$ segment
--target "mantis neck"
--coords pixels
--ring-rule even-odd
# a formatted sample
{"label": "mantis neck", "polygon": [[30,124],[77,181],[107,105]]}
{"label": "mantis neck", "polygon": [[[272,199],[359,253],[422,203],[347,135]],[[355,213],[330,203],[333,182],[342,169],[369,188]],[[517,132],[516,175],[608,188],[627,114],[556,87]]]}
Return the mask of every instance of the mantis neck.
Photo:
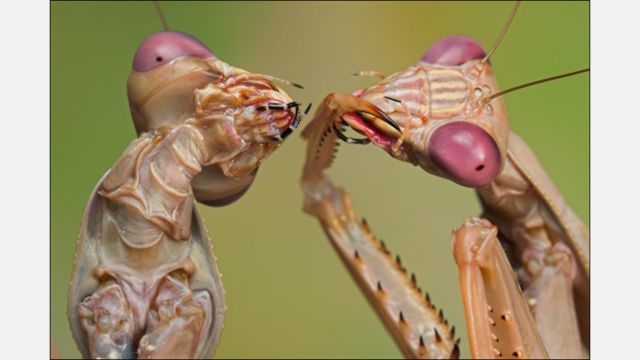
{"label": "mantis neck", "polygon": [[162,235],[160,230],[176,240],[188,240],[190,236],[192,214],[194,202],[190,187],[193,177],[201,171],[205,156],[204,143],[201,133],[192,125],[182,124],[163,136],[156,133],[147,133],[131,143],[103,182],[99,194],[109,200],[108,204],[115,215],[114,219],[119,228],[127,230],[121,234],[129,234],[124,241],[135,247],[147,247],[156,243]]}

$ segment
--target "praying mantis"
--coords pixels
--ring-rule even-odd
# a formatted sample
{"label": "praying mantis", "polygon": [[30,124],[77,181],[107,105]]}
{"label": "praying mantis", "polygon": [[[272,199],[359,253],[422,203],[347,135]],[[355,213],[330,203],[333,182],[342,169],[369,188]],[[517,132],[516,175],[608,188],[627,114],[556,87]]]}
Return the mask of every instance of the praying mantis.
{"label": "praying mantis", "polygon": [[[245,199],[228,208],[219,210],[200,207],[213,235],[218,255],[222,253],[221,266],[225,273],[228,298],[231,298],[230,311],[219,355],[224,356],[353,356],[398,356],[394,345],[386,340],[360,297],[342,277],[342,270],[331,265],[334,258],[317,230],[317,225],[299,211],[299,195],[295,183],[303,156],[303,143],[296,137],[290,137],[282,150],[266,163],[258,180]],[[170,20],[178,14],[190,20],[188,31],[199,35],[210,34],[213,28],[204,13],[225,13],[223,17],[240,18],[241,13],[256,19],[254,12],[267,14],[268,25],[256,32],[252,26],[246,28],[255,32],[250,39],[234,28],[229,32],[247,44],[243,51],[226,51],[224,58],[253,69],[262,69],[261,61],[268,63],[268,72],[294,78],[306,85],[305,94],[315,103],[319,102],[329,89],[341,87],[347,89],[356,87],[353,82],[366,83],[366,79],[351,79],[347,76],[350,71],[361,66],[361,61],[342,53],[341,41],[356,48],[371,59],[364,67],[381,67],[388,72],[398,67],[398,60],[392,61],[389,55],[379,58],[358,42],[360,38],[376,39],[380,33],[378,26],[356,22],[351,30],[345,25],[350,18],[355,19],[363,11],[369,16],[376,16],[376,23],[381,24],[388,20],[389,25],[408,17],[416,21],[426,21],[419,26],[420,35],[411,36],[412,41],[428,43],[432,33],[453,33],[460,31],[475,35],[475,31],[468,27],[458,31],[453,25],[439,31],[433,20],[448,14],[460,13],[464,16],[479,13],[486,20],[490,12],[498,12],[509,5],[443,4],[434,3],[426,4],[413,3],[418,11],[410,10],[407,5],[381,4],[377,11],[373,5],[361,4],[357,6],[338,3],[328,4],[257,4],[218,5],[200,4],[165,5],[177,14],[168,13]],[[111,96],[120,103],[99,106],[104,110],[96,114],[98,129],[111,130],[108,140],[101,136],[89,142],[87,136],[63,143],[68,149],[60,148],[59,131],[53,122],[53,161],[58,165],[67,162],[62,154],[77,163],[85,163],[90,158],[95,160],[92,167],[86,167],[91,179],[85,184],[75,179],[64,184],[58,178],[57,168],[53,167],[53,238],[69,240],[77,229],[78,215],[94,182],[113,161],[132,137],[130,123],[120,121],[129,115],[113,116],[119,108],[126,108],[126,98],[121,93],[126,71],[105,74],[115,80],[100,78],[99,93],[84,90],[76,96],[93,95],[79,102],[77,107],[84,109],[84,104],[96,106],[100,97]],[[452,288],[451,293],[435,289],[440,285],[428,281],[427,267],[416,260],[408,249],[423,249],[425,245],[413,244],[416,240],[403,234],[417,232],[411,227],[394,230],[381,218],[374,201],[370,211],[363,213],[374,224],[376,232],[388,238],[388,244],[403,255],[403,260],[415,270],[423,286],[429,284],[432,296],[439,306],[449,303],[448,297],[458,297],[456,288]],[[534,72],[534,66],[530,63],[528,74],[513,78],[513,67],[524,58],[511,50],[519,38],[512,33],[495,58],[500,66],[499,81],[503,85],[514,84],[554,73],[555,68]],[[363,149],[342,151],[336,175],[354,192],[356,205],[368,204],[368,200],[362,194],[371,187],[367,183],[358,194],[348,160],[344,161],[345,156],[359,160],[362,167],[372,168],[382,157],[361,156]],[[531,90],[534,94],[524,92],[508,98],[513,124],[521,133],[527,134],[529,129],[548,128],[546,119],[540,126],[526,125],[527,121],[512,114],[537,106],[526,102],[544,92],[545,87]],[[62,299],[54,288],[54,308],[52,323],[56,340],[63,356],[77,356],[75,345],[66,343],[67,323],[63,316]],[[140,32],[140,27],[131,26],[132,18],[144,16],[150,5],[140,5],[136,11],[126,11],[124,4],[94,4],[106,18],[119,18],[119,24]],[[391,48],[396,59],[404,59],[411,54],[407,42],[401,45],[407,29],[399,26],[385,30],[389,41],[399,41]],[[108,53],[118,48],[110,43],[108,36],[100,39],[108,51],[89,62],[103,71],[118,68],[109,64]],[[84,119],[69,124],[69,113],[57,115],[54,108],[54,119],[65,119],[64,131],[82,126],[80,133],[90,133],[97,125]],[[573,40],[568,34],[543,38],[549,46],[540,45],[537,60],[547,63],[549,48],[558,50],[557,38]],[[404,167],[390,167],[400,171],[384,175],[381,181],[384,185],[388,179],[417,182]],[[557,148],[557,132],[550,135],[549,146],[533,133],[526,138],[538,141],[534,149],[549,153],[548,148]],[[260,227],[259,231],[248,226],[228,225],[245,214],[259,214],[253,221]],[[573,165],[561,162],[582,148],[568,144],[569,153],[558,156],[558,164],[551,168],[555,175],[562,166],[573,169]],[[537,15],[546,14],[556,21],[566,18],[567,10],[556,11],[548,4],[537,11]],[[478,30],[485,29],[484,44],[493,40],[493,27],[487,21],[470,21]],[[312,30],[322,28],[320,20],[330,16],[342,25],[323,30],[323,36],[316,36]],[[385,208],[392,212],[403,211],[405,205],[416,206],[418,202],[405,193],[398,198],[406,201],[404,206],[390,204]],[[268,258],[277,261],[283,255],[289,262],[274,266],[259,261],[258,253],[269,253]],[[475,206],[474,200],[456,194],[454,208]],[[68,281],[68,265],[59,266],[55,260],[53,264],[56,276]],[[288,52],[287,42],[274,42],[275,36],[283,36],[304,51]],[[270,325],[251,327],[253,346],[246,346],[248,340],[245,330],[250,322]],[[428,186],[435,186],[440,191],[461,191],[434,181],[427,178]],[[445,220],[441,225],[438,221],[431,223],[428,232],[443,228],[447,231],[455,225],[444,225]],[[54,101],[61,98],[62,89],[55,87],[61,81],[59,76],[54,78]],[[228,48],[232,40],[225,41],[215,37],[216,41],[206,40],[216,51],[218,42]],[[455,318],[459,308],[449,305],[444,307],[449,319]],[[99,26],[112,26],[104,20],[88,28],[93,37]],[[314,324],[313,331],[299,331],[301,321]],[[538,21],[532,14],[519,14],[519,21]],[[340,305],[321,301],[324,297],[341,298]],[[428,255],[430,262],[447,252],[435,251]],[[298,30],[292,33],[272,24],[285,24]],[[427,202],[439,196],[421,190]],[[464,321],[457,319],[458,334],[464,333]],[[62,224],[72,229],[70,236],[63,237]],[[456,273],[447,271],[442,282],[449,282]],[[322,66],[332,60],[331,66],[338,68],[329,72]],[[74,216],[63,215],[67,206],[74,211]],[[54,260],[59,258],[62,250],[53,249]],[[60,199],[60,185],[64,185],[64,203]],[[570,195],[570,202],[583,201],[576,195]],[[429,239],[444,240],[445,236],[429,236]],[[567,59],[563,64],[567,66],[578,63]],[[584,187],[580,182],[574,192],[579,193]],[[426,208],[439,208],[433,203],[425,203]],[[515,58],[513,65],[500,59]],[[496,24],[504,19],[501,14],[495,17]],[[552,89],[566,89],[561,82]],[[416,215],[407,214],[403,219],[415,219]],[[143,33],[155,30],[145,25]],[[330,42],[323,41],[327,36],[337,39]],[[441,216],[452,218],[453,210]],[[516,27],[513,31],[522,33],[522,27]],[[53,5],[54,9],[59,6],[71,6],[59,3]],[[123,41],[123,37],[119,35],[113,41]],[[90,89],[89,84],[82,83],[83,89]],[[277,328],[282,329],[277,332],[263,330]],[[547,166],[549,154],[542,162]],[[280,279],[274,283],[263,279]],[[284,70],[276,64],[287,64]],[[412,248],[404,244],[412,240]],[[437,248],[437,244],[430,244],[428,248]],[[375,14],[384,9],[384,16]],[[86,19],[95,19],[89,12]],[[68,81],[77,81],[73,74]],[[250,298],[261,294],[260,300]],[[453,287],[454,282],[441,288]],[[157,20],[153,18],[152,26],[156,26]],[[61,42],[54,36],[54,44]],[[136,45],[126,45],[134,50]],[[338,39],[340,32],[345,39]],[[309,307],[317,309],[309,313]],[[292,235],[284,236],[285,230]],[[126,54],[127,63],[131,54]],[[369,183],[379,185],[376,180]],[[284,341],[293,337],[295,341]],[[537,8],[532,3],[529,8]],[[451,24],[459,23],[452,19]],[[267,243],[262,237],[270,239]],[[307,69],[325,69],[321,71]],[[306,266],[311,262],[313,267]]]}
{"label": "praying mantis", "polygon": [[259,166],[300,123],[299,105],[272,82],[279,81],[289,85],[300,86],[266,75],[251,73],[223,62],[202,42],[189,34],[168,30],[165,21],[165,30],[144,38],[136,51],[127,84],[129,103],[138,138],[132,142],[95,188],[86,207],[78,236],[67,311],[74,338],[84,358],[207,358],[212,356],[221,336],[226,309],[221,278],[208,234],[195,204],[196,200],[211,206],[225,206],[241,198],[252,184]]}
{"label": "praying mantis", "polygon": [[72,280],[70,287],[68,312],[75,339],[85,357],[100,358],[205,358],[211,356],[220,338],[226,309],[222,284],[206,229],[194,204],[196,200],[214,206],[224,206],[239,199],[252,183],[259,166],[297,126],[300,120],[298,105],[272,83],[273,77],[249,73],[222,62],[199,40],[181,32],[165,31],[150,36],[142,42],[136,53],[128,83],[128,92],[133,119],[139,136],[98,184],[88,203],[80,230]]}
{"label": "praying mantis", "polygon": [[[589,237],[587,228],[569,207],[526,143],[509,129],[505,105],[501,96],[524,87],[582,73],[587,69],[564,74],[499,91],[489,59],[503,38],[521,3],[517,2],[494,47],[487,51],[474,39],[464,36],[448,36],[430,47],[417,63],[402,71],[386,76],[376,71],[360,71],[356,75],[380,77],[381,83],[348,94],[334,93],[326,97],[303,132],[308,145],[302,183],[305,195],[304,210],[317,218],[339,256],[406,358],[459,358],[460,352],[454,329],[418,285],[414,274],[409,275],[398,254],[394,260],[384,241],[376,238],[366,221],[357,218],[349,195],[344,188],[335,186],[325,171],[331,166],[340,141],[350,144],[374,144],[396,159],[418,166],[427,172],[476,190],[484,211],[481,218],[470,217],[454,232],[451,246],[459,272],[470,347],[473,358],[582,358],[589,339]],[[346,134],[347,126],[363,136],[355,138]]]}

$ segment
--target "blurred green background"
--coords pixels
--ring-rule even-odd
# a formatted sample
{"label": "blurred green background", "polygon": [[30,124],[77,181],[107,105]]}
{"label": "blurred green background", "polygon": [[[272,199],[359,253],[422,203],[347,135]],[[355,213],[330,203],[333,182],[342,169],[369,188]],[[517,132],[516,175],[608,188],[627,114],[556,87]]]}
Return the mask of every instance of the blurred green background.
{"label": "blurred green background", "polygon": [[[241,200],[225,208],[200,207],[212,237],[227,293],[228,313],[218,357],[400,357],[400,353],[334,253],[315,219],[301,213],[302,199],[299,183],[305,150],[304,142],[295,133],[265,162],[251,190]],[[222,59],[235,66],[303,83],[305,90],[286,89],[296,101],[317,105],[328,92],[348,92],[373,84],[374,80],[350,77],[352,71],[371,69],[390,74],[415,62],[431,43],[446,35],[469,34],[490,48],[511,10],[513,2],[350,2],[240,2],[236,3],[168,2],[162,4],[171,28],[193,34],[207,44]],[[93,187],[135,136],[128,108],[125,86],[135,48],[144,37],[162,28],[151,2],[52,2],[51,7],[51,332],[61,357],[79,357],[67,324],[65,303],[76,236],[85,203]],[[479,214],[480,209],[473,191],[424,173],[420,169],[395,161],[375,147],[342,146],[332,172],[334,180],[350,189],[358,214],[366,217],[375,231],[416,275],[419,282],[463,337],[462,356],[469,354],[456,270],[449,248],[450,232],[468,216]],[[506,100],[512,128],[530,144],[573,209],[588,223],[589,207],[589,77],[585,74],[506,95]],[[589,2],[525,2],[492,61],[501,88],[589,66]]]}

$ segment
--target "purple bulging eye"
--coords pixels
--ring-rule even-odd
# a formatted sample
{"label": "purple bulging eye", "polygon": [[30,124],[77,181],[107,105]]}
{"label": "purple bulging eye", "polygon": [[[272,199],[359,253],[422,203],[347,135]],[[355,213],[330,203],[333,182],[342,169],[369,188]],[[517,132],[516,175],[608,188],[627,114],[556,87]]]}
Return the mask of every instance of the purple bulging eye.
{"label": "purple bulging eye", "polygon": [[427,151],[435,166],[447,177],[461,185],[471,187],[481,187],[487,185],[495,179],[499,172],[501,163],[501,158],[499,150],[493,138],[485,131],[479,127],[465,122],[454,122],[438,127],[430,138]]}
{"label": "purple bulging eye", "polygon": [[165,64],[177,58],[184,56],[194,56],[204,58],[211,58],[213,54],[204,44],[194,37],[185,33],[173,31],[162,31],[149,36],[139,46],[135,54],[132,67],[134,71],[140,72],[144,72],[152,70],[157,67]]}
{"label": "purple bulging eye", "polygon": [[473,38],[466,36],[457,35],[443,38],[430,47],[422,56],[421,60],[426,63],[446,66],[456,66],[475,59],[481,59],[485,57],[486,53],[480,44]]}

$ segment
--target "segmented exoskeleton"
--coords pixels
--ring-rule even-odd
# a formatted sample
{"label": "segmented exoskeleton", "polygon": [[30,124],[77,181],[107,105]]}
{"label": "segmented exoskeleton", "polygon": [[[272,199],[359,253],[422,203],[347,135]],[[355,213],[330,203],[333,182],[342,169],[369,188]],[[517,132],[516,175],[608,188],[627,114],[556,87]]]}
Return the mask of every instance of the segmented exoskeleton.
{"label": "segmented exoskeleton", "polygon": [[181,32],[163,31],[150,36],[143,41],[136,52],[128,82],[128,95],[132,116],[139,137],[131,143],[120,158],[98,183],[86,206],[78,238],[73,273],[69,291],[68,314],[74,338],[84,358],[211,358],[220,337],[226,308],[222,283],[207,231],[195,205],[195,200],[213,206],[223,206],[236,200],[248,190],[262,161],[268,157],[297,126],[301,117],[297,105],[288,95],[273,84],[274,77],[251,73],[224,63],[196,38]]}
{"label": "segmented exoskeleton", "polygon": [[[418,286],[398,258],[394,260],[386,245],[374,237],[366,223],[357,219],[346,190],[335,186],[324,171],[332,164],[337,140],[355,144],[373,143],[395,158],[420,167],[430,173],[476,189],[484,210],[483,219],[470,218],[453,234],[452,249],[459,270],[471,351],[475,358],[503,358],[584,357],[583,343],[588,347],[589,307],[589,237],[586,228],[570,209],[527,145],[509,129],[504,102],[500,96],[519,87],[499,92],[489,59],[516,13],[517,5],[492,50],[487,52],[472,38],[461,36],[448,37],[433,45],[416,64],[403,71],[390,75],[374,86],[348,94],[333,93],[327,96],[302,134],[309,141],[302,183],[305,196],[305,211],[318,218],[337,252],[406,357],[413,358],[456,358],[460,354],[453,329]],[[344,130],[347,125],[365,137],[349,137]],[[538,83],[586,71],[575,72],[534,82]],[[498,242],[498,232],[507,254]],[[369,71],[360,75],[379,75]]]}

